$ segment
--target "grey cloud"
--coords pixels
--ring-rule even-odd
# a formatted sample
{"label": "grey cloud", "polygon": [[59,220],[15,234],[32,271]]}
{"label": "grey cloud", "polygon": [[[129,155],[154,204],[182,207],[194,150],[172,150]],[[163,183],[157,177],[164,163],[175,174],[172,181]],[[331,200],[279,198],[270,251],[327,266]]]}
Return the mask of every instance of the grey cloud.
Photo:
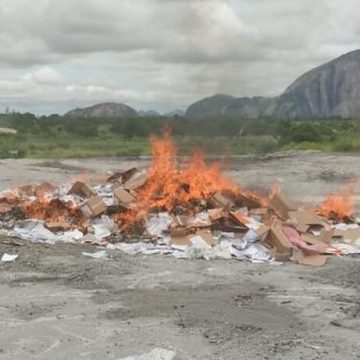
{"label": "grey cloud", "polygon": [[66,104],[85,103],[110,99],[127,102],[136,107],[148,106],[166,110],[172,107],[185,106],[201,97],[217,92],[239,95],[275,95],[281,91],[294,79],[310,68],[360,46],[359,40],[360,26],[360,6],[357,0],[348,0],[345,7],[340,0],[304,0],[300,1],[278,0],[135,0],[39,0],[32,2],[25,0],[0,0],[0,103],[21,101],[22,107],[41,98],[48,104],[45,109],[58,100],[65,111]]}

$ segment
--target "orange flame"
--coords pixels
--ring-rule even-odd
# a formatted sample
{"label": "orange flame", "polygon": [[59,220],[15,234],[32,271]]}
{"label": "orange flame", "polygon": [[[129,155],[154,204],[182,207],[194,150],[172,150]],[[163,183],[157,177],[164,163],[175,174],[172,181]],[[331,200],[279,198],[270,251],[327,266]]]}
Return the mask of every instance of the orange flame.
{"label": "orange flame", "polygon": [[249,191],[241,190],[233,180],[225,178],[221,173],[221,167],[219,163],[215,163],[208,166],[205,162],[202,151],[196,151],[191,159],[182,171],[178,166],[176,158],[177,154],[176,147],[171,136],[170,131],[165,130],[161,138],[153,136],[150,138],[152,149],[153,161],[148,173],[149,177],[145,186],[138,191],[137,200],[132,210],[126,213],[117,216],[117,221],[123,224],[131,224],[139,220],[140,213],[142,218],[152,209],[163,209],[171,212],[175,207],[180,206],[191,213],[193,201],[205,200],[209,198],[213,193],[225,191],[234,195],[239,195],[248,196],[261,202],[261,199]]}
{"label": "orange flame", "polygon": [[47,223],[51,222],[56,223],[64,223],[70,225],[68,226],[74,228],[83,229],[86,225],[86,220],[81,212],[71,201],[67,202],[63,202],[60,200],[44,196],[40,196],[35,200],[23,201],[20,205],[28,217],[43,220]]}
{"label": "orange flame", "polygon": [[354,199],[356,183],[354,182],[343,187],[338,193],[334,194],[328,195],[321,206],[318,210],[318,213],[323,216],[328,218],[332,218],[338,220],[345,220],[349,218],[354,214],[355,204],[355,199]]}

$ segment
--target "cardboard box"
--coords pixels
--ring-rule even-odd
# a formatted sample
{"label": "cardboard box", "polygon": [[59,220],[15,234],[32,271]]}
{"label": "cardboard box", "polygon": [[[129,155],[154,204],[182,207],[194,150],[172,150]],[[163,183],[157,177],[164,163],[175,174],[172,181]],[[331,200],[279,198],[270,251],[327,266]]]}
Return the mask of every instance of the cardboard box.
{"label": "cardboard box", "polygon": [[345,242],[354,243],[356,240],[360,239],[360,226],[359,228],[346,230],[335,230],[333,234],[334,237],[338,237],[343,239]]}
{"label": "cardboard box", "polygon": [[76,181],[72,186],[68,192],[68,194],[75,194],[86,198],[90,198],[94,193],[93,189],[92,189],[90,184],[86,183],[87,182]]}
{"label": "cardboard box", "polygon": [[131,203],[137,199],[129,192],[123,188],[121,187],[119,187],[114,190],[114,194],[119,203],[125,205],[125,206],[130,204]]}
{"label": "cardboard box", "polygon": [[176,233],[172,234],[171,238],[171,242],[173,245],[182,246],[191,246],[191,238],[198,236],[200,236],[208,245],[213,246],[216,244],[216,240],[213,236],[211,232],[212,231],[201,229],[203,230],[199,230],[194,234],[187,234],[183,232]]}
{"label": "cardboard box", "polygon": [[262,244],[267,248],[271,249],[272,253],[276,260],[283,261],[288,260],[291,258],[293,250],[293,246],[282,231],[280,224],[273,224],[271,228],[266,237],[262,240]]}
{"label": "cardboard box", "polygon": [[223,209],[219,208],[217,209],[209,209],[208,211],[210,220],[213,222],[223,219],[225,215]]}
{"label": "cardboard box", "polygon": [[45,227],[51,231],[53,232],[66,231],[71,229],[71,227],[69,223],[67,221],[63,220],[58,220],[60,221],[47,222],[45,223]]}
{"label": "cardboard box", "polygon": [[171,243],[172,245],[183,246],[190,246],[191,244],[190,240],[190,236],[188,235],[179,235],[175,236],[171,236]]}
{"label": "cardboard box", "polygon": [[294,253],[293,260],[302,265],[304,265],[320,267],[325,265],[327,260],[327,256],[323,255],[306,255],[300,250],[299,250]]}
{"label": "cardboard box", "polygon": [[90,198],[82,205],[81,205],[80,209],[85,216],[90,217],[95,217],[101,214],[107,210],[107,207],[103,200],[100,196],[94,196]]}
{"label": "cardboard box", "polygon": [[217,192],[208,200],[208,204],[213,208],[230,208],[234,206],[234,201],[226,196],[219,192]]}
{"label": "cardboard box", "polygon": [[319,237],[322,243],[329,244],[330,244],[332,239],[334,236],[334,229],[326,230],[328,229],[323,229],[320,231],[320,235]]}
{"label": "cardboard box", "polygon": [[317,227],[322,228],[326,225],[325,221],[314,212],[315,211],[309,210],[300,210],[298,211],[289,211],[288,214],[289,219],[293,221],[296,225],[297,230],[304,233],[308,231],[310,227]]}
{"label": "cardboard box", "polygon": [[270,200],[270,204],[272,208],[276,211],[281,218],[285,219],[289,218],[288,217],[289,212],[297,210],[297,206],[287,197],[283,194],[283,193],[279,192],[273,195]]}
{"label": "cardboard box", "polygon": [[130,179],[131,180],[126,181],[124,187],[131,190],[135,190],[145,185],[148,179],[148,174],[145,172],[141,172],[136,174]]}
{"label": "cardboard box", "polygon": [[51,184],[47,182],[43,182],[35,187],[35,191],[34,191],[36,196],[39,197],[43,196],[48,193],[52,193],[56,191],[56,187]]}
{"label": "cardboard box", "polygon": [[170,233],[172,237],[180,237],[187,236],[189,232],[187,228],[183,227],[171,227],[170,229]]}
{"label": "cardboard box", "polygon": [[270,229],[271,229],[269,225],[265,225],[265,224],[261,226],[256,230],[256,234],[260,237],[264,237],[263,236],[269,233]]}
{"label": "cardboard box", "polygon": [[247,228],[248,227],[247,224],[248,221],[246,216],[240,211],[230,211],[229,213],[232,219],[240,225],[241,225]]}
{"label": "cardboard box", "polygon": [[90,182],[90,184],[106,184],[108,179],[110,175],[106,173],[99,173],[91,176],[89,180]]}
{"label": "cardboard box", "polygon": [[200,236],[208,245],[213,246],[216,244],[216,241],[210,230],[209,230],[201,229],[203,230],[198,230],[195,235]]}
{"label": "cardboard box", "polygon": [[322,245],[325,243],[321,240],[323,239],[319,236],[317,236],[307,233],[301,235],[301,239],[305,241],[307,243],[313,245]]}

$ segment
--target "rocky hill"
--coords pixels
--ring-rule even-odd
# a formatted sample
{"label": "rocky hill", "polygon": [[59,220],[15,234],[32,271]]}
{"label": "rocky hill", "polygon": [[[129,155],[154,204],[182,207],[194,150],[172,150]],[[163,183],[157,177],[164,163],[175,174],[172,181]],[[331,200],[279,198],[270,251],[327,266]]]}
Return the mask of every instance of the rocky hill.
{"label": "rocky hill", "polygon": [[83,108],[77,108],[70,111],[65,114],[65,116],[73,117],[94,118],[98,118],[102,117],[105,118],[110,117],[125,118],[137,117],[138,115],[137,111],[129,106],[121,103],[101,103],[89,107]]}
{"label": "rocky hill", "polygon": [[191,105],[186,111],[186,117],[199,119],[202,118],[231,117],[239,116],[244,117],[255,118],[261,116],[271,115],[277,103],[271,98],[258,97],[248,98],[249,97],[241,98],[237,98],[225,95],[215,95],[201,100]]}
{"label": "rocky hill", "polygon": [[237,98],[225,95],[216,95],[199,101],[189,106],[185,115],[190,118],[205,118],[222,116],[229,117],[239,116],[244,117],[274,116],[285,117],[332,117],[336,116],[345,117],[355,117],[360,116],[360,50],[356,50],[309,71],[300,77],[287,88],[284,93],[277,97],[271,98],[256,97],[250,98]]}

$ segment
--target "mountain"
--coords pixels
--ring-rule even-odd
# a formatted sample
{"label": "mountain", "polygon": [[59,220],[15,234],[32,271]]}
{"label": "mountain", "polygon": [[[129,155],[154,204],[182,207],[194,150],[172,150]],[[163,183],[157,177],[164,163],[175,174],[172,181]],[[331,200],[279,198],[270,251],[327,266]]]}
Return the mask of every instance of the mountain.
{"label": "mountain", "polygon": [[109,117],[128,118],[137,117],[138,115],[137,111],[127,105],[120,103],[101,103],[89,107],[83,108],[77,108],[70,111],[65,114],[65,116],[72,117],[95,118],[105,117]]}
{"label": "mountain", "polygon": [[231,96],[218,94],[201,100],[189,106],[185,114],[186,117],[198,119],[205,118],[228,117],[233,117],[237,116],[253,118],[264,116],[271,115],[276,105],[276,101],[271,98],[257,97],[249,98],[251,97],[237,98]]}
{"label": "mountain", "polygon": [[360,50],[356,50],[340,57],[310,71],[300,77],[290,85],[280,97],[275,112],[276,115],[283,115],[291,117],[331,117],[335,116],[346,117],[355,117],[360,115]]}
{"label": "mountain", "polygon": [[226,117],[244,117],[255,118],[260,116],[295,117],[305,118],[312,117],[355,117],[360,116],[360,49],[341,56],[307,72],[294,81],[280,96],[271,98],[257,97],[235,97],[224,95],[215,95],[201,100],[189,106],[185,113],[188,118]]}

